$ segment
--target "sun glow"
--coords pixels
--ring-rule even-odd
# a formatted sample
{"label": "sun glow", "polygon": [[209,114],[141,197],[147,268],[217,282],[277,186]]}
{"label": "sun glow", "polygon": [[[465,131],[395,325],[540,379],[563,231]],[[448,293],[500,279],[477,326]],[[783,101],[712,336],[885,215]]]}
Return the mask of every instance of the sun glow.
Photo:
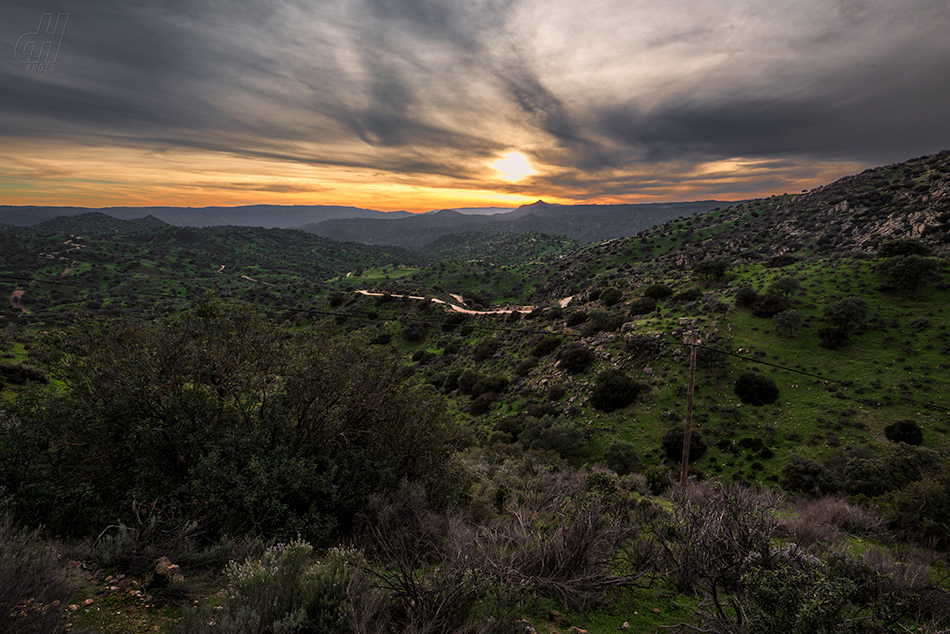
{"label": "sun glow", "polygon": [[520,152],[513,151],[505,154],[502,158],[492,162],[489,166],[500,173],[502,179],[511,182],[518,181],[526,176],[537,174],[537,171],[532,168],[528,162],[527,158]]}

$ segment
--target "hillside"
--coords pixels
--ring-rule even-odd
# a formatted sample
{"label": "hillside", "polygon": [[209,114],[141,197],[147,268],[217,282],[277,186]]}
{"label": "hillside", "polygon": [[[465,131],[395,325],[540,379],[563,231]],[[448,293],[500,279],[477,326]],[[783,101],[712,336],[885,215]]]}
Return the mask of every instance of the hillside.
{"label": "hillside", "polygon": [[88,213],[99,213],[121,220],[134,220],[152,216],[174,226],[205,227],[229,225],[236,226],[250,226],[268,228],[292,228],[329,219],[365,217],[380,218],[392,218],[409,215],[408,212],[383,212],[352,207],[317,205],[253,205],[234,207],[212,207],[192,208],[170,207],[120,207],[94,208],[30,206],[0,206],[0,222],[16,226],[34,226],[57,218],[77,216]]}
{"label": "hillside", "polygon": [[640,231],[672,219],[705,212],[723,203],[715,201],[668,203],[600,205],[556,205],[539,201],[508,212],[484,216],[467,215],[450,210],[404,218],[329,220],[314,224],[304,225],[301,229],[334,239],[419,249],[445,235],[475,231],[490,231],[518,234],[535,232],[563,236],[582,242],[591,242],[633,235]]}
{"label": "hillside", "polygon": [[[950,543],[950,207],[950,151],[857,174],[798,195],[764,198],[668,220],[630,236],[592,242],[541,233],[514,234],[490,225],[458,233],[456,212],[431,214],[446,232],[432,239],[420,224],[418,250],[335,241],[302,231],[243,227],[142,227],[91,215],[56,220],[54,235],[0,229],[0,277],[10,296],[0,324],[0,484],[15,502],[19,520],[81,540],[86,582],[65,617],[96,632],[156,631],[207,634],[247,616],[252,601],[275,606],[274,621],[310,618],[291,588],[312,588],[314,621],[329,631],[411,631],[419,622],[458,632],[474,622],[539,631],[740,631],[751,614],[758,632],[790,631],[808,621],[816,631],[943,631],[950,623],[947,553]],[[145,585],[146,568],[168,553],[187,567],[188,581],[146,594],[119,575]],[[678,489],[688,397],[692,396],[689,490]],[[513,212],[525,226],[562,211],[537,204]],[[424,610],[451,605],[451,622]],[[696,351],[695,384],[689,393],[691,353]],[[43,541],[30,552],[55,552]],[[261,542],[284,544],[263,552]]]}

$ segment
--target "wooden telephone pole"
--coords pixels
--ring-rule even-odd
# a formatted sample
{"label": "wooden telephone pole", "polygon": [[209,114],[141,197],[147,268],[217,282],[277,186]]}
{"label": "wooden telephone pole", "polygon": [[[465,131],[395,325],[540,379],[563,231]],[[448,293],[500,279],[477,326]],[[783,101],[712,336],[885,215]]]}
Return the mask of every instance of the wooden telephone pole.
{"label": "wooden telephone pole", "polygon": [[681,465],[680,483],[681,493],[685,493],[688,483],[688,476],[691,430],[693,403],[693,398],[697,351],[697,345],[696,330],[690,332],[690,363],[688,383],[687,402],[687,409],[684,427],[683,446]]}

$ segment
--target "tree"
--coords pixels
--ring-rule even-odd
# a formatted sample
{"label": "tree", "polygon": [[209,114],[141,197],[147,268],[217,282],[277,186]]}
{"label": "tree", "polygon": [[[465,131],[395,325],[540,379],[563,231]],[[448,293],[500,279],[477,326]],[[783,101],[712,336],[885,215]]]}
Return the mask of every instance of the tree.
{"label": "tree", "polygon": [[729,260],[722,258],[714,258],[712,259],[705,259],[699,262],[694,265],[694,271],[704,279],[716,281],[721,281],[725,276],[729,268],[730,264]]}
{"label": "tree", "polygon": [[608,412],[625,407],[634,402],[641,392],[647,388],[645,384],[635,380],[621,370],[614,369],[601,372],[596,378],[591,397],[591,404],[598,409]]}
{"label": "tree", "polygon": [[752,312],[756,317],[768,318],[772,317],[784,311],[788,308],[788,301],[785,297],[770,292],[763,295],[759,296],[752,306]]}
{"label": "tree", "polygon": [[791,337],[794,331],[801,327],[804,317],[802,312],[794,309],[789,309],[776,314],[772,319],[772,324],[778,330],[785,332],[786,336]]}
{"label": "tree", "polygon": [[644,315],[652,313],[656,308],[657,303],[656,300],[649,296],[645,296],[637,299],[631,303],[629,314],[632,316]]}
{"label": "tree", "polygon": [[604,304],[606,306],[612,306],[618,303],[622,299],[623,293],[618,289],[613,287],[609,287],[602,290],[600,294],[600,299]]}
{"label": "tree", "polygon": [[259,531],[274,535],[299,533],[322,539],[347,527],[371,494],[385,491],[403,479],[421,482],[434,491],[442,488],[436,478],[456,479],[447,472],[451,425],[443,403],[428,387],[410,379],[389,353],[356,338],[338,339],[320,330],[296,333],[264,321],[250,310],[228,309],[208,300],[188,313],[151,324],[88,323],[50,340],[50,347],[60,352],[50,368],[56,385],[18,399],[11,410],[21,424],[0,431],[0,486],[7,486],[25,517],[64,532],[92,530],[117,519],[133,524],[128,508],[133,500],[160,500],[162,516],[200,522],[208,534]]}
{"label": "tree", "polygon": [[857,330],[863,327],[868,314],[868,303],[859,296],[851,296],[823,309],[823,318],[827,325],[819,334],[823,347],[836,348],[844,345]]}
{"label": "tree", "polygon": [[931,254],[931,250],[929,246],[919,240],[911,238],[901,238],[884,241],[880,246],[878,250],[878,256],[882,258],[886,258],[915,255],[922,256],[927,256]]}
{"label": "tree", "polygon": [[906,291],[912,298],[916,296],[917,290],[926,283],[938,268],[938,263],[936,259],[918,255],[908,255],[904,256],[890,257],[879,263],[875,268],[883,288]]}
{"label": "tree", "polygon": [[[685,431],[682,426],[676,426],[669,429],[663,437],[661,441],[661,447],[665,456],[671,461],[679,463],[682,459]],[[707,450],[707,446],[700,432],[692,429],[690,439],[689,460],[691,463],[700,460],[705,454]]]}
{"label": "tree", "polygon": [[594,363],[595,357],[593,351],[582,344],[575,343],[569,345],[562,349],[559,358],[561,367],[571,374],[579,374],[584,372]]}
{"label": "tree", "polygon": [[658,301],[672,296],[674,292],[672,288],[665,284],[653,284],[643,289],[643,295]]}
{"label": "tree", "polygon": [[776,280],[769,288],[767,292],[778,295],[786,299],[801,288],[799,281],[795,277],[786,276]]}
{"label": "tree", "polygon": [[604,451],[604,461],[608,468],[612,469],[619,475],[626,475],[639,469],[641,463],[641,459],[633,444],[625,441],[613,441]]}
{"label": "tree", "polygon": [[885,437],[892,442],[897,443],[904,443],[909,445],[918,446],[922,444],[923,440],[923,436],[921,428],[915,421],[906,419],[897,421],[886,426],[884,430]]}
{"label": "tree", "polygon": [[770,378],[755,372],[743,372],[738,378],[734,387],[734,392],[740,399],[743,403],[758,406],[775,402],[779,396],[779,391],[774,381]]}

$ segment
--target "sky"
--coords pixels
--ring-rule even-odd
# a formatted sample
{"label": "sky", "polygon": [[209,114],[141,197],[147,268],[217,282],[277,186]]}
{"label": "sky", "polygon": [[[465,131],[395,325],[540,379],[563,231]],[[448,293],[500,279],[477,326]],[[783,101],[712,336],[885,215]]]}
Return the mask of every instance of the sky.
{"label": "sky", "polygon": [[945,0],[584,0],[101,0],[65,1],[5,0],[0,6],[0,205],[193,206],[260,204],[346,205],[383,210],[423,211],[452,207],[511,207],[541,199],[564,204],[744,199],[812,188],[844,175],[950,148],[950,4]]}

